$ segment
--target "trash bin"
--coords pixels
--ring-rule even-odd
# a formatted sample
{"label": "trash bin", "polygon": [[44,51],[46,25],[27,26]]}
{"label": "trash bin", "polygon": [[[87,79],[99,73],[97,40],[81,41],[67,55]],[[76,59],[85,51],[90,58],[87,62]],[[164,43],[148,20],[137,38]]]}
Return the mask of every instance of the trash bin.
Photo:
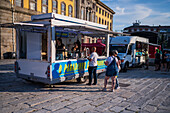
{"label": "trash bin", "polygon": [[15,59],[16,57],[16,53],[14,52],[7,52],[3,54],[4,59]]}

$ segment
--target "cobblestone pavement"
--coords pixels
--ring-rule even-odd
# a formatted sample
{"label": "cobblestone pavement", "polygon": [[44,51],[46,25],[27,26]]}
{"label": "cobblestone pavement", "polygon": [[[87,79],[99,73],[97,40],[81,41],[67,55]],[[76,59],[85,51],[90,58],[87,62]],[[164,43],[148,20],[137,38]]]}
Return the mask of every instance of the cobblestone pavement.
{"label": "cobblestone pavement", "polygon": [[108,91],[104,92],[101,90],[103,86],[104,73],[99,75],[98,81],[98,85],[94,86],[88,86],[83,83],[78,83],[74,80],[54,85],[53,89],[47,86],[39,83],[31,83],[23,80],[16,77],[13,71],[13,64],[14,60],[0,60],[0,113],[25,113],[29,112],[34,113],[65,113],[69,112],[74,113],[85,113],[116,113],[148,113],[152,112],[159,113],[170,113],[170,72],[165,72],[155,71],[151,66],[149,70],[145,70],[141,68],[137,68],[129,69],[127,73],[120,73],[119,79],[120,85],[120,89],[113,92],[108,92],[111,87],[111,82],[109,82],[108,87]]}

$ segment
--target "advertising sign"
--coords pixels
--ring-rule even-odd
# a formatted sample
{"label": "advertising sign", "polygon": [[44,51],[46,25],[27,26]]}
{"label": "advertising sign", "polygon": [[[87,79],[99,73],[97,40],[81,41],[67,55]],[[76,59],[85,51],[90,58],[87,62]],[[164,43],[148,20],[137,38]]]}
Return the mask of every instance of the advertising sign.
{"label": "advertising sign", "polygon": [[[71,76],[69,75],[84,74],[86,72],[88,72],[89,62],[88,60],[78,60],[76,61],[64,61],[56,63],[53,63],[52,66],[52,74],[54,79],[62,77]],[[104,64],[105,59],[98,59],[97,64],[98,64],[97,69],[97,70],[101,69],[105,69],[107,67]]]}

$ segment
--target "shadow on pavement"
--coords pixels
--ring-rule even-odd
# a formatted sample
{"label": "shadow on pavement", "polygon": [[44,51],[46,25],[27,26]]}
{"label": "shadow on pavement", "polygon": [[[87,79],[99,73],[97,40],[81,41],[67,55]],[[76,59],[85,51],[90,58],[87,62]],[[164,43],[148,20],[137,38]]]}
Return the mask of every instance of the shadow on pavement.
{"label": "shadow on pavement", "polygon": [[[54,87],[50,88],[48,87],[50,86],[41,83],[33,82],[29,82],[22,79],[16,77],[15,73],[10,71],[13,71],[14,65],[12,64],[6,64],[4,63],[0,65],[0,92],[34,92],[53,91],[57,91],[76,92],[100,92],[102,87],[103,87],[103,82],[105,74],[104,73],[99,75],[98,78],[99,81],[102,81],[102,85],[90,86],[88,86],[83,83],[77,83],[76,80],[73,80],[55,84]],[[149,70],[145,70],[142,68],[131,68],[127,71],[129,72],[120,72],[119,76],[117,77],[121,80],[122,79],[140,79],[144,78],[149,79],[156,78],[170,78],[170,72],[166,72],[154,71],[153,67],[152,66]],[[131,85],[129,84],[121,83],[120,81],[120,87],[127,87]]]}

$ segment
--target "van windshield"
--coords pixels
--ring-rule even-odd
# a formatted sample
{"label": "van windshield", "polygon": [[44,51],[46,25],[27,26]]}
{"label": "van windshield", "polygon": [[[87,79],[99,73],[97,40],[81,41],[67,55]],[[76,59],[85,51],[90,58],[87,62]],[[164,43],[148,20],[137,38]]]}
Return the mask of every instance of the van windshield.
{"label": "van windshield", "polygon": [[120,53],[126,53],[127,47],[127,45],[111,45],[110,43],[110,48],[109,46],[110,51],[115,50],[119,51],[117,52]]}

